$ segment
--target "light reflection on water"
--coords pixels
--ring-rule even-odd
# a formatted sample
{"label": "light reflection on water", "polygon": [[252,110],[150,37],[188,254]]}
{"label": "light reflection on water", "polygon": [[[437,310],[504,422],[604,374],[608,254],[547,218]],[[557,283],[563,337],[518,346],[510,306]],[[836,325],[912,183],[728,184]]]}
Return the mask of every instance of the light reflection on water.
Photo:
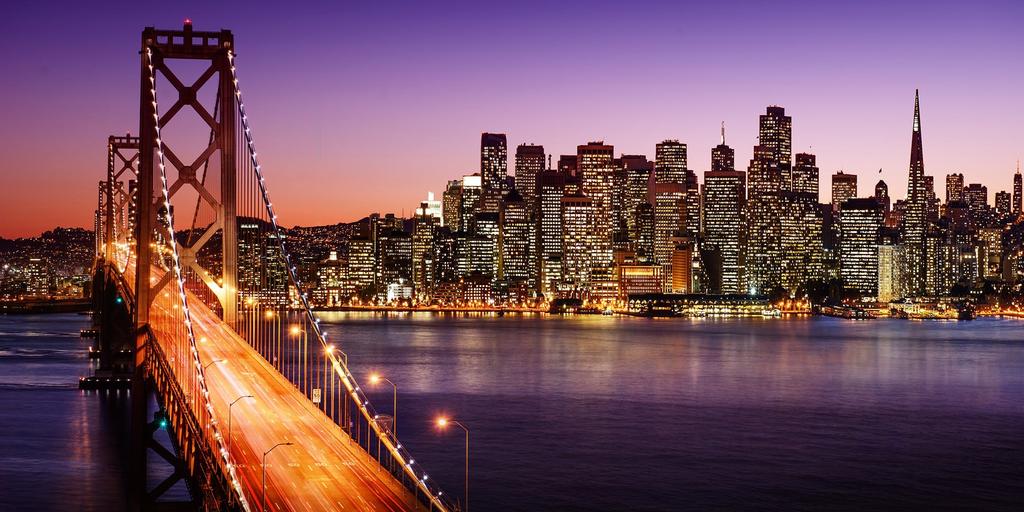
{"label": "light reflection on water", "polygon": [[[462,438],[455,432],[440,434],[428,424],[438,412],[448,412],[473,429],[471,501],[475,510],[960,510],[967,509],[1018,510],[1024,498],[1024,354],[1020,322],[983,319],[971,322],[848,321],[828,318],[785,320],[655,320],[596,316],[572,317],[331,313],[322,316],[334,342],[348,352],[357,376],[378,370],[399,384],[399,431],[418,459],[451,496],[462,494]],[[88,364],[77,333],[89,318],[77,315],[0,317],[0,469],[0,510],[119,510],[122,506],[126,396],[81,393],[74,385]],[[390,408],[390,390],[370,391],[381,412]]]}

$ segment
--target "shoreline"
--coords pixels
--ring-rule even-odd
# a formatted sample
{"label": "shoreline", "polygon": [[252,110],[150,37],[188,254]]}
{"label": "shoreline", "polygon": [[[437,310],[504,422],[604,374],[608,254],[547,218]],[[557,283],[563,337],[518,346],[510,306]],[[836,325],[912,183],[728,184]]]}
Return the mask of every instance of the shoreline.
{"label": "shoreline", "polygon": [[40,314],[63,313],[79,313],[91,311],[93,305],[91,299],[69,299],[71,300],[37,301],[0,303],[0,314]]}

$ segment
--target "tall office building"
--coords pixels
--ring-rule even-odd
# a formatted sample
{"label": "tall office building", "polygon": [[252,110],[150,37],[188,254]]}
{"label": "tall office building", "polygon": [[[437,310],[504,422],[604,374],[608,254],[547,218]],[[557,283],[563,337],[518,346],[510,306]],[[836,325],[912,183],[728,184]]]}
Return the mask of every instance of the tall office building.
{"label": "tall office building", "polygon": [[906,277],[908,295],[918,295],[925,293],[926,278],[927,278],[925,237],[929,213],[929,200],[924,171],[919,94],[915,90],[915,100],[908,182],[908,189],[903,218],[902,237],[906,252]]}
{"label": "tall office building", "polygon": [[440,223],[436,217],[428,213],[429,207],[426,201],[417,209],[412,240],[412,279],[414,290],[417,296],[426,297],[435,279],[434,274],[434,241],[436,228],[440,227]]}
{"label": "tall office building", "polygon": [[775,162],[780,174],[780,191],[789,191],[792,187],[791,163],[792,141],[792,120],[790,116],[785,115],[785,109],[780,106],[768,106],[765,114],[760,116],[759,129],[759,140],[758,145],[768,150]]}
{"label": "tall office building", "polygon": [[747,221],[748,245],[746,263],[748,290],[753,294],[765,294],[781,284],[781,227],[779,220],[782,216],[781,194],[783,177],[775,158],[774,150],[765,146],[755,146],[753,157],[750,161],[747,173],[748,184]]}
{"label": "tall office building", "polygon": [[460,218],[458,224],[459,230],[467,232],[471,232],[475,231],[475,217],[482,194],[482,180],[481,176],[477,174],[463,176],[460,189],[460,197],[461,201],[460,210]]}
{"label": "tall office building", "polygon": [[705,271],[708,275],[709,293],[746,293],[745,272],[746,226],[745,220],[746,202],[746,172],[731,170],[719,170],[704,172],[703,197],[703,241],[701,250],[710,257],[705,258]]}
{"label": "tall office building", "polygon": [[1003,217],[1010,214],[1011,210],[1011,194],[1006,191],[998,191],[995,196],[995,209],[998,216]]}
{"label": "tall office building", "polygon": [[505,134],[483,133],[481,137],[480,164],[480,172],[482,179],[482,187],[485,192],[496,192],[499,197],[504,190],[507,173],[508,158],[506,138]]}
{"label": "tall office building", "polygon": [[533,229],[532,216],[523,197],[519,194],[518,190],[512,189],[503,200],[500,215],[498,278],[508,283],[525,283],[532,289],[534,284],[536,265],[534,251],[535,239]]}
{"label": "tall office building", "polygon": [[541,173],[539,180],[539,195],[538,199],[540,216],[538,226],[538,257],[540,288],[545,297],[553,297],[562,278],[562,241],[563,237],[562,224],[562,199],[565,194],[565,183],[567,175],[563,172],[552,170],[547,170]]}
{"label": "tall office building", "polygon": [[963,189],[964,200],[969,206],[970,210],[973,215],[978,215],[985,211],[988,207],[988,194],[987,187],[978,183],[972,183]]}
{"label": "tall office building", "polygon": [[676,140],[666,140],[656,145],[655,166],[655,183],[672,183],[685,184],[687,176],[687,145]]}
{"label": "tall office building", "polygon": [[735,155],[734,151],[730,146],[726,145],[725,134],[725,125],[723,121],[721,128],[721,135],[720,144],[712,149],[711,160],[711,171],[731,171],[735,169]]}
{"label": "tall office building", "polygon": [[558,161],[557,169],[558,171],[570,176],[576,176],[578,169],[578,155],[561,155]]}
{"label": "tall office building", "polygon": [[532,215],[536,213],[537,203],[537,181],[539,174],[545,170],[546,156],[543,145],[522,144],[517,147],[515,158],[515,187],[525,202],[527,209]]}
{"label": "tall office building", "polygon": [[843,203],[848,200],[857,197],[857,175],[853,174],[847,174],[842,171],[839,171],[832,175],[832,206],[834,211],[838,211]]}
{"label": "tall office building", "polygon": [[1022,175],[1020,169],[1020,164],[1018,160],[1016,172],[1013,179],[1013,196],[1012,213],[1018,215],[1022,214]]}
{"label": "tall office building", "polygon": [[563,283],[570,289],[579,292],[589,291],[592,271],[595,266],[593,259],[594,252],[591,245],[594,240],[591,232],[595,223],[593,203],[590,198],[577,194],[562,198]]}
{"label": "tall office building", "polygon": [[899,240],[898,230],[883,227],[879,238],[878,253],[878,285],[877,300],[884,303],[893,301],[905,295],[905,287],[901,272],[905,267],[903,260],[905,256],[905,251]]}
{"label": "tall office building", "polygon": [[677,238],[683,236],[685,232],[686,206],[686,183],[661,182],[663,183],[655,183],[654,224],[654,254],[656,262],[663,266],[662,276],[666,278],[666,291],[669,291],[672,273],[672,260]]}
{"label": "tall office building", "polygon": [[449,181],[442,197],[442,225],[448,227],[453,231],[457,231],[461,229],[460,221],[461,217],[462,195],[462,179]]}
{"label": "tall office building", "polygon": [[848,289],[855,290],[862,296],[876,296],[878,292],[878,245],[883,216],[881,208],[874,198],[860,199],[854,198],[842,203],[839,213],[839,248],[840,276],[845,282]]}
{"label": "tall office building", "polygon": [[795,164],[792,171],[792,190],[793,192],[813,195],[814,201],[817,202],[819,195],[819,169],[816,165],[816,156],[812,154],[802,153],[795,154]]}
{"label": "tall office building", "polygon": [[638,218],[640,205],[649,202],[649,193],[650,181],[654,168],[654,163],[649,161],[645,155],[622,155],[621,160],[621,165],[626,174],[625,179],[625,189],[623,197],[623,205],[629,239],[635,242],[639,236],[639,225]]}
{"label": "tall office building", "polygon": [[582,195],[589,199],[592,211],[590,217],[593,221],[590,232],[590,260],[595,269],[610,269],[612,264],[612,236],[613,230],[612,221],[613,217],[612,204],[612,182],[614,170],[613,145],[606,145],[602,140],[577,147],[577,171],[579,175]]}
{"label": "tall office building", "polygon": [[888,187],[884,180],[879,180],[875,187],[874,197],[883,209],[883,214],[888,215],[891,207],[891,199],[888,193]]}
{"label": "tall office building", "polygon": [[953,173],[946,176],[946,192],[945,201],[947,204],[954,201],[964,201],[964,191],[965,185],[963,173]]}

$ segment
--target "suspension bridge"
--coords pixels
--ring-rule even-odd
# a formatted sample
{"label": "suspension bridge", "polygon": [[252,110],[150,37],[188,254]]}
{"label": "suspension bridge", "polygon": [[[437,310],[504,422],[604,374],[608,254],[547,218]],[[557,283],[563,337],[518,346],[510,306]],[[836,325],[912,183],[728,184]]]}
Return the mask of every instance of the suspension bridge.
{"label": "suspension bridge", "polygon": [[[132,399],[131,455],[132,505],[141,511],[156,507],[162,495],[183,480],[197,510],[431,510],[446,511],[467,510],[467,504],[449,501],[397,437],[394,411],[384,415],[373,407],[350,370],[343,343],[329,339],[312,310],[272,202],[239,86],[234,40],[231,31],[197,32],[187,20],[182,30],[144,29],[140,49],[139,135],[109,136],[106,178],[99,182],[94,285],[97,370],[80,384],[85,388],[129,388]],[[148,459],[155,455],[171,465],[171,475],[154,485],[147,476]],[[172,447],[155,442],[154,431],[166,428]],[[147,404],[155,394],[158,407],[153,411]]]}

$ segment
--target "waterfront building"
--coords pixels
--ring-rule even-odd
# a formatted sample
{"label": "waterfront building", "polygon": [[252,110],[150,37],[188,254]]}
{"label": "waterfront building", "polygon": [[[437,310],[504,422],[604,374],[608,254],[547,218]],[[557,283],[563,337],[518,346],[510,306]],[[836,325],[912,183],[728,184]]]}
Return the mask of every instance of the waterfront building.
{"label": "waterfront building", "polygon": [[919,295],[926,292],[927,267],[929,262],[927,257],[925,239],[930,212],[928,192],[924,170],[919,95],[915,90],[915,100],[907,195],[903,217],[902,230],[902,238],[906,251],[908,290],[909,295]]}
{"label": "waterfront building", "polygon": [[559,284],[562,280],[563,228],[563,209],[562,200],[565,194],[565,183],[567,174],[561,171],[547,170],[540,174],[539,189],[539,219],[537,232],[538,247],[537,249],[539,269],[538,275],[541,293],[546,297],[553,297]]}
{"label": "waterfront building", "polygon": [[617,266],[618,299],[624,301],[631,295],[661,293],[663,280],[661,274],[661,265],[638,264],[634,262],[626,262]]}
{"label": "waterfront building", "polygon": [[563,269],[563,283],[567,285],[568,289],[579,291],[588,291],[590,286],[590,277],[594,267],[593,260],[594,252],[591,245],[595,239],[592,235],[594,211],[593,203],[588,197],[579,194],[562,197]]}
{"label": "waterfront building", "polygon": [[840,236],[839,241],[840,276],[845,282],[847,289],[855,290],[862,296],[876,296],[878,292],[878,246],[883,214],[881,208],[873,198],[861,199],[846,200],[840,208],[839,215]]}
{"label": "waterfront building", "polygon": [[836,173],[832,175],[832,181],[831,185],[832,191],[832,206],[834,211],[838,211],[843,203],[850,199],[857,198],[857,175],[853,174],[847,174],[840,170]]}
{"label": "waterfront building", "polygon": [[378,275],[378,292],[385,300],[395,290],[388,288],[396,284],[403,288],[412,286],[412,236],[408,233],[399,229],[390,228],[379,230],[378,237],[379,264]]}
{"label": "waterfront building", "polygon": [[412,284],[416,297],[427,298],[431,286],[435,280],[435,255],[434,246],[436,229],[440,226],[440,220],[429,212],[429,205],[425,201],[417,211],[414,220],[414,230],[412,240]]}
{"label": "waterfront building", "polygon": [[597,140],[577,147],[577,172],[580,178],[581,193],[591,202],[591,213],[589,217],[592,221],[589,232],[590,260],[594,268],[610,270],[612,261],[613,214],[612,209],[612,179],[615,168],[613,160],[614,147]]}
{"label": "waterfront building", "polygon": [[905,280],[903,278],[902,272],[905,267],[903,260],[905,256],[904,248],[899,242],[898,230],[890,228],[883,228],[878,247],[878,286],[877,301],[884,303],[891,302],[903,297],[906,292]]}
{"label": "waterfront building", "polygon": [[703,241],[701,249],[704,253],[715,255],[706,259],[705,270],[709,276],[709,293],[726,294],[746,293],[745,270],[746,224],[745,220],[746,204],[746,172],[732,170],[721,170],[704,172],[703,197]]}
{"label": "waterfront building", "polygon": [[533,229],[532,217],[525,200],[519,193],[517,189],[512,189],[503,200],[500,215],[500,222],[498,259],[498,279],[510,284],[515,283],[526,283],[530,290],[535,288],[536,283],[535,236]]}
{"label": "waterfront building", "polygon": [[766,294],[781,284],[781,228],[779,220],[782,216],[782,205],[780,199],[782,187],[782,174],[778,166],[772,149],[764,146],[755,146],[753,157],[750,161],[747,172],[748,186],[747,211],[747,224],[748,242],[746,264],[748,289],[751,294]]}
{"label": "waterfront building", "polygon": [[[672,276],[672,270],[673,252],[675,248],[675,239],[683,235],[685,228],[686,189],[684,183],[661,182],[655,184],[654,227],[654,250],[655,260],[664,267],[662,273],[666,278]],[[670,291],[670,282],[666,280],[666,291]]]}

